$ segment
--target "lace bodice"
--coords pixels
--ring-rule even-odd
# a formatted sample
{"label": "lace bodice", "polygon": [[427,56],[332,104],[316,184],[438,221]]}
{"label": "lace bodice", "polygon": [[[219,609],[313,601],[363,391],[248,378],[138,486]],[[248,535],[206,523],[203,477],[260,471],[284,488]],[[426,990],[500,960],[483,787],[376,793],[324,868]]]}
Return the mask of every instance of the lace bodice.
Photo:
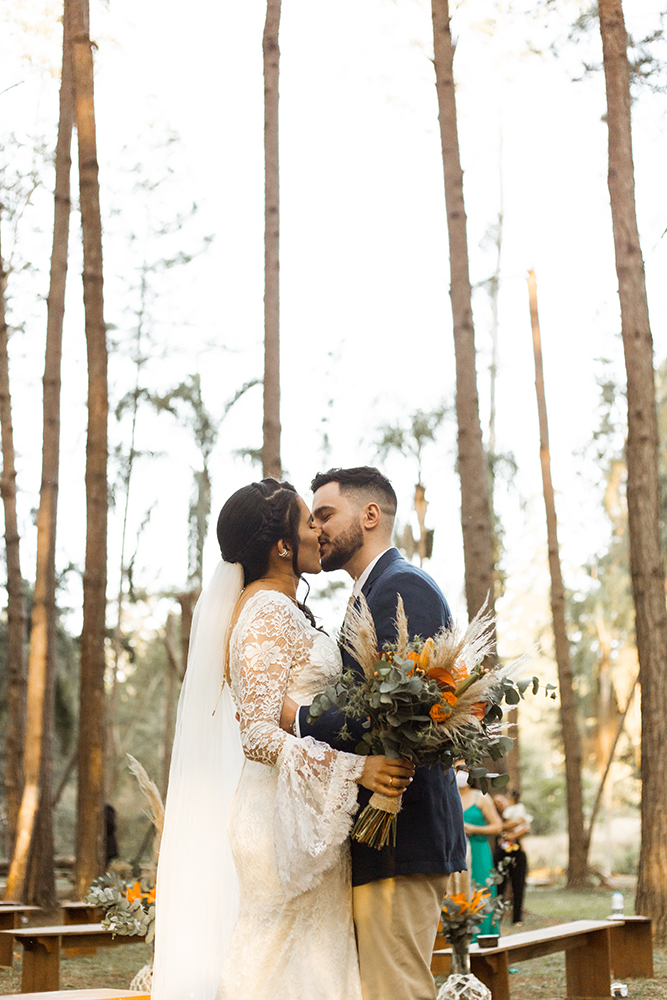
{"label": "lace bodice", "polygon": [[241,740],[246,760],[273,768],[276,783],[273,822],[274,842],[279,878],[287,899],[311,888],[335,861],[338,850],[347,837],[357,805],[357,779],[363,771],[364,757],[336,750],[310,737],[299,739],[280,729],[280,716],[286,693],[300,704],[309,703],[313,695],[325,689],[340,672],[340,657],[332,639],[313,628],[287,595],[274,591],[259,591],[247,601],[231,634],[229,662],[232,694],[238,711]]}
{"label": "lace bodice", "polygon": [[341,673],[341,663],[338,647],[330,637],[312,627],[304,615],[285,594],[275,591],[257,591],[244,606],[232,634],[230,644],[230,669],[232,693],[239,712],[242,744],[247,758],[267,764],[276,764],[291,738],[279,728],[282,707],[286,694],[300,705],[310,703],[314,695],[323,690]]}

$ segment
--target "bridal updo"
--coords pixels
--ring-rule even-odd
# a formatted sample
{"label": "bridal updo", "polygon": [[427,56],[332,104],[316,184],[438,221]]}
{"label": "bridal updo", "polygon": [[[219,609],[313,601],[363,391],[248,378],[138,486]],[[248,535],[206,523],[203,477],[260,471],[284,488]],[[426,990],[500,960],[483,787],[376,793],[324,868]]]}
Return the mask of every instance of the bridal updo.
{"label": "bridal updo", "polygon": [[254,482],[236,491],[225,503],[218,518],[217,535],[222,557],[227,562],[240,562],[244,573],[244,587],[267,574],[271,546],[281,539],[288,543],[292,552],[292,564],[295,574],[299,575],[298,564],[300,509],[297,491],[290,483],[268,478],[258,482]]}

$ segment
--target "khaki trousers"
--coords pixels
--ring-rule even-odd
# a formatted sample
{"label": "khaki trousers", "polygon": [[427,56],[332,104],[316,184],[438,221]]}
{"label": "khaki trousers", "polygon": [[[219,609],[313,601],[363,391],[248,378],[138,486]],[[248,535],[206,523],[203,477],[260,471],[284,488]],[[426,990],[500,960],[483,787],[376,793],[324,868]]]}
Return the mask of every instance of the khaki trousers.
{"label": "khaki trousers", "polygon": [[414,874],[376,881],[353,888],[353,908],[360,967],[363,1000],[435,1000],[435,984],[429,968],[443,900],[449,876],[442,874]]}

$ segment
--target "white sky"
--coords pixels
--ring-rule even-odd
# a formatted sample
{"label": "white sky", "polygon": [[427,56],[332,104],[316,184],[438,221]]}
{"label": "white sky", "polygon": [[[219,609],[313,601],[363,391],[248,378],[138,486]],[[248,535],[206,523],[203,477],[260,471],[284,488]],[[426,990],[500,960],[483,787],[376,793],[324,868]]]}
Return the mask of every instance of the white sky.
{"label": "white sky", "polygon": [[[374,462],[378,425],[453,398],[453,361],[446,230],[429,5],[423,0],[284,0],[281,39],[281,296],[283,459],[286,473],[306,496],[312,473],[329,466]],[[489,0],[465,0],[455,13],[457,96],[473,282],[493,272],[494,250],[478,246],[498,215],[501,165],[505,228],[501,298],[497,433],[499,450],[515,452],[520,474],[500,499],[512,590],[535,585],[528,567],[540,554],[541,522],[538,436],[525,275],[531,266],[537,271],[553,462],[567,580],[607,536],[593,487],[595,475],[578,456],[595,427],[597,358],[608,357],[619,378],[623,371],[606,172],[605,103],[601,73],[576,84],[583,60],[600,61],[598,38],[577,46],[566,42],[567,25],[581,5],[560,2],[557,13],[530,15],[528,0],[517,0],[494,31],[488,21],[498,6]],[[207,252],[158,282],[146,383],[163,392],[191,373],[201,372],[208,408],[215,414],[242,383],[261,374],[263,323],[263,128],[261,43],[265,8],[263,0],[159,0],[112,0],[107,7],[92,1],[103,210],[111,213],[106,242],[106,315],[114,338],[127,341],[138,263],[215,238]],[[131,505],[131,538],[149,506],[156,505],[139,549],[137,581],[151,589],[182,587],[186,573],[186,515],[194,454],[188,433],[146,411],[139,418],[139,446],[162,456],[142,460]],[[58,44],[56,0],[23,0],[5,7],[0,56],[0,92],[0,105],[3,134],[42,135],[55,144]],[[666,98],[643,92],[633,111],[637,198],[657,361],[667,355],[665,129]],[[85,351],[81,324],[78,257],[74,254],[67,314],[59,565],[82,564],[84,547]],[[34,560],[30,510],[38,500],[44,305],[34,290],[14,306],[30,320],[11,343],[24,546],[24,575],[32,577]],[[452,421],[426,455],[425,478],[437,543],[431,568],[454,606],[462,610],[462,558]],[[261,443],[261,390],[255,387],[224,422],[214,457],[214,508],[257,473],[231,453]],[[147,147],[170,128],[180,135],[172,181],[152,196],[130,196],[131,165],[141,161],[152,176],[162,172],[161,155]],[[46,235],[26,237],[40,274],[31,288],[45,294],[52,208],[46,194],[37,199],[30,221]],[[488,416],[489,309],[483,291],[475,297],[482,419]],[[195,201],[199,210],[194,221],[159,245],[146,234],[145,213],[167,221]],[[642,36],[659,25],[658,0],[633,0],[626,11],[630,30]],[[396,455],[386,463],[407,518],[417,469]],[[126,350],[110,357],[113,404],[133,386]],[[110,523],[110,595],[114,592],[119,556],[119,516]],[[111,420],[111,440],[127,444],[128,425]],[[554,40],[563,46],[558,60],[547,51]],[[324,428],[332,443],[328,455],[321,448]]]}

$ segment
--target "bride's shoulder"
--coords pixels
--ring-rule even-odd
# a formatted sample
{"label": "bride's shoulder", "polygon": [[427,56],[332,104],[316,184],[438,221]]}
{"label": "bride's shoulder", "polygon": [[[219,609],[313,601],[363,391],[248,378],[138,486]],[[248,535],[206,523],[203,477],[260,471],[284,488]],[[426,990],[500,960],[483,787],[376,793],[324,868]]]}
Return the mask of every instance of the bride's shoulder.
{"label": "bride's shoulder", "polygon": [[292,620],[298,621],[299,617],[298,609],[292,600],[285,594],[277,590],[265,589],[259,589],[248,596],[239,611],[234,627],[235,631],[247,626],[257,619],[277,619],[285,621]]}

